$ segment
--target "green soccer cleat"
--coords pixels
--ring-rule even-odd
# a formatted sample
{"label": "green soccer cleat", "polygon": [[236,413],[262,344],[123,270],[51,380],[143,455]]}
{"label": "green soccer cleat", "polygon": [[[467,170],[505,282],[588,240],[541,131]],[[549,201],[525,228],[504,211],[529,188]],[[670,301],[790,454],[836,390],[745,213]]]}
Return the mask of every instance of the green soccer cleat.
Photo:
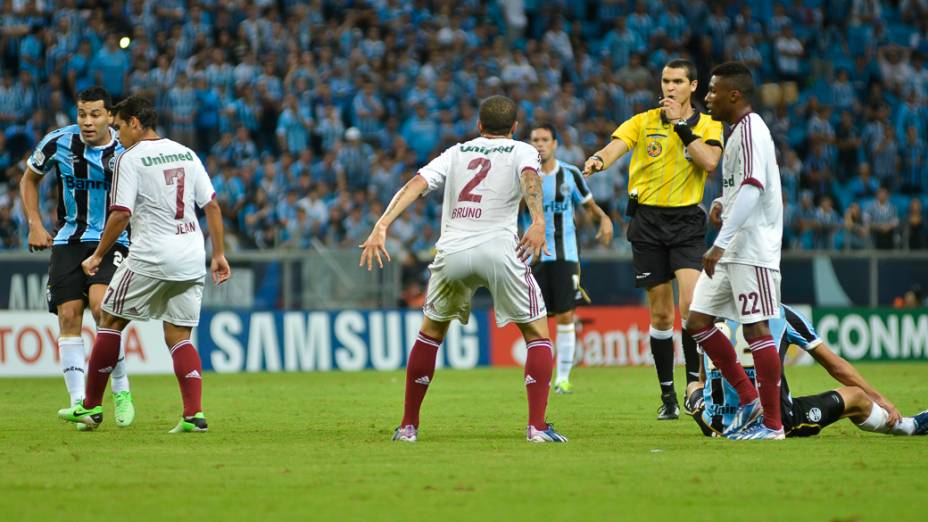
{"label": "green soccer cleat", "polygon": [[69,408],[58,410],[58,417],[64,420],[86,426],[87,430],[96,428],[103,420],[103,410],[102,406],[97,406],[93,408],[89,409],[84,408],[82,403],[77,403]]}
{"label": "green soccer cleat", "polygon": [[563,380],[555,383],[554,390],[556,394],[573,394],[573,385],[567,380]]}
{"label": "green soccer cleat", "polygon": [[191,417],[183,417],[175,427],[168,432],[174,434],[183,433],[208,432],[208,426],[204,415],[201,411]]}
{"label": "green soccer cleat", "polygon": [[127,427],[131,425],[134,419],[135,411],[131,393],[128,391],[113,393],[114,406],[114,417],[116,425],[120,427]]}

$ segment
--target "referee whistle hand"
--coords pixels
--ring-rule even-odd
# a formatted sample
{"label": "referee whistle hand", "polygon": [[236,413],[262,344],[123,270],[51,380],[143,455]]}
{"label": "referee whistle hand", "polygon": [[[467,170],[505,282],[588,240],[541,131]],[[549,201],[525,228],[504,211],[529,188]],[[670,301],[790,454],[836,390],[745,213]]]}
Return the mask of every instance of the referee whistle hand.
{"label": "referee whistle hand", "polygon": [[668,120],[673,121],[680,120],[683,116],[683,107],[680,102],[672,98],[665,97],[660,100],[660,104],[664,115]]}
{"label": "referee whistle hand", "polygon": [[712,278],[715,272],[715,269],[719,261],[724,253],[724,249],[714,246],[713,246],[703,255],[703,268],[707,275]]}

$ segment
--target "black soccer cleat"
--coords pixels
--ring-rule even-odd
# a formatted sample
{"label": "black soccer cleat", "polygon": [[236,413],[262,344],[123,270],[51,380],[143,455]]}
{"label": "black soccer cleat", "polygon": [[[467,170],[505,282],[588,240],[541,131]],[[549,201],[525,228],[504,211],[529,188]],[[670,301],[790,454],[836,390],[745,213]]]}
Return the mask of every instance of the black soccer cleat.
{"label": "black soccer cleat", "polygon": [[678,420],[680,410],[674,393],[661,394],[662,405],[659,407],[658,412],[657,420]]}

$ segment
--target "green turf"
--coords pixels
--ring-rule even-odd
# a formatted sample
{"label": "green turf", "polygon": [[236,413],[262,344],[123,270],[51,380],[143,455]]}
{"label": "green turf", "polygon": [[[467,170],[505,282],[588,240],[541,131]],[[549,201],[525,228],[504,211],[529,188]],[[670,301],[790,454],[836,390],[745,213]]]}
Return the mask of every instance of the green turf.
{"label": "green turf", "polygon": [[[658,392],[652,368],[575,369],[576,394],[551,397],[549,416],[571,440],[567,445],[531,445],[524,440],[525,403],[520,370],[439,371],[425,404],[419,444],[390,443],[389,438],[402,413],[403,375],[398,372],[206,375],[204,404],[210,428],[209,434],[167,435],[179,418],[179,396],[173,376],[132,378],[137,414],[135,425],[123,430],[113,424],[110,398],[104,404],[108,416],[98,432],[80,433],[54,416],[58,408],[67,406],[62,379],[0,379],[0,398],[8,417],[0,430],[0,500],[5,520],[388,520],[736,520],[925,520],[924,501],[928,492],[926,438],[897,438],[860,432],[845,420],[814,439],[743,443],[703,438],[688,417],[676,422],[655,422]],[[907,415],[927,405],[928,364],[870,364],[860,368]],[[830,386],[828,376],[818,368],[789,369],[794,392],[815,394]]]}

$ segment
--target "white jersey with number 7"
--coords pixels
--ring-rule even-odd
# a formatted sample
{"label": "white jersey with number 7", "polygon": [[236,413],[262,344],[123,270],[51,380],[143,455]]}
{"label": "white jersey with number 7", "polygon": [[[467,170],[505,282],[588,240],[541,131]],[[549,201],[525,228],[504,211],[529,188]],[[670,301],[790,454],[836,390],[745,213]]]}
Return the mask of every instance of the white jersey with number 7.
{"label": "white jersey with number 7", "polygon": [[523,169],[540,171],[540,161],[538,151],[529,144],[506,138],[490,138],[481,137],[450,147],[417,172],[428,182],[429,191],[444,188],[441,235],[436,247],[440,252],[448,254],[471,248],[501,236],[511,238],[517,236],[517,218],[519,203],[522,197],[520,178]]}
{"label": "white jersey with number 7", "polygon": [[204,240],[193,205],[203,207],[215,197],[215,192],[204,166],[192,150],[174,141],[163,138],[141,141],[125,150],[116,161],[111,192],[110,210],[130,211],[131,243],[130,252],[125,261],[131,271],[162,280],[185,281],[201,278],[206,274]]}

